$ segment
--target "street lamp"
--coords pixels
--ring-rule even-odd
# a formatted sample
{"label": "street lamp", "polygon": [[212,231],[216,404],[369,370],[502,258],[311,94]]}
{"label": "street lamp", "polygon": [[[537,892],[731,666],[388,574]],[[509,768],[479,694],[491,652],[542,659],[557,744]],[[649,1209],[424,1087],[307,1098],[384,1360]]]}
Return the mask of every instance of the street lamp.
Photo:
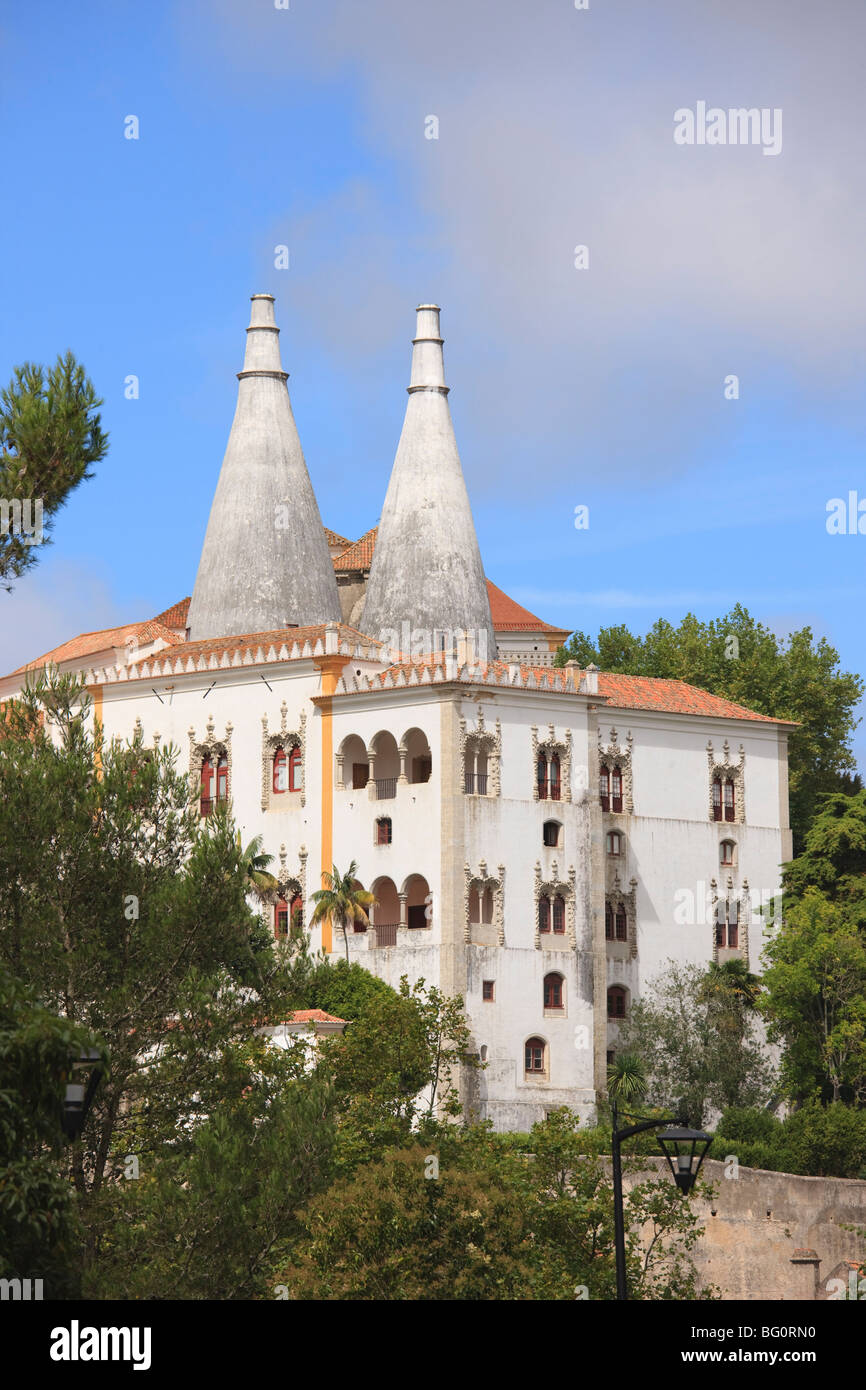
{"label": "street lamp", "polygon": [[[70,1065],[72,1074],[66,1085],[61,1114],[61,1125],[68,1142],[72,1142],[80,1136],[98,1084],[102,1076],[101,1055],[99,1049],[82,1047]],[[90,1072],[89,1078],[84,1079],[88,1068]]]}
{"label": "street lamp", "polygon": [[622,1182],[621,1145],[626,1139],[661,1126],[671,1126],[658,1136],[663,1151],[680,1192],[685,1196],[690,1192],[696,1181],[700,1167],[712,1141],[712,1136],[703,1132],[676,1125],[669,1120],[649,1119],[622,1128],[618,1128],[618,1108],[615,1101],[611,1103],[612,1125],[612,1152],[617,1300],[628,1300],[626,1273],[623,1195]]}

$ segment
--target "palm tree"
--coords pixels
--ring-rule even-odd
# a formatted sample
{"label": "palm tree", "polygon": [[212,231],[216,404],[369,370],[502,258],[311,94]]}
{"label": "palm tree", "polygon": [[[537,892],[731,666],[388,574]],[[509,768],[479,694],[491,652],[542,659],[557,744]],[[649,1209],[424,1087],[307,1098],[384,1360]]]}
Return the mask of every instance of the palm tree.
{"label": "palm tree", "polygon": [[242,848],[241,833],[237,832],[237,844],[241,857],[241,866],[249,890],[262,902],[279,887],[277,877],[267,871],[274,857],[263,851],[263,837],[259,835],[255,836],[246,847]]}
{"label": "palm tree", "polygon": [[735,1002],[747,1011],[755,1010],[761,990],[759,977],[750,972],[746,961],[740,958],[732,958],[721,964],[715,961],[710,962],[702,984],[702,992],[705,999],[715,998],[722,1002]]}
{"label": "palm tree", "polygon": [[311,926],[326,920],[341,927],[343,931],[347,964],[349,960],[347,927],[349,922],[369,922],[365,909],[376,904],[375,895],[356,885],[355,876],[358,867],[356,861],[352,860],[345,874],[341,875],[335,864],[331,873],[323,872],[324,887],[312,893],[312,899],[316,904],[311,920]]}
{"label": "palm tree", "polygon": [[607,1090],[610,1101],[627,1103],[644,1098],[647,1088],[647,1077],[645,1063],[636,1053],[621,1053],[615,1055],[613,1062],[607,1068]]}

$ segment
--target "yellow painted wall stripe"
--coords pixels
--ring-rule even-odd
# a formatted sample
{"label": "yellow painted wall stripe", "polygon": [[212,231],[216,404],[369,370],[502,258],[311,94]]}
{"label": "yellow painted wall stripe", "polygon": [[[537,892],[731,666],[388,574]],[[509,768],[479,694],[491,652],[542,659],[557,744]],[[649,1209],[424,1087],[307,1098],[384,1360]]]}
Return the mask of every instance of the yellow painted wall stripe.
{"label": "yellow painted wall stripe", "polygon": [[[326,886],[324,875],[331,872],[333,867],[333,796],[334,774],[332,697],[342,672],[345,657],[319,657],[316,662],[321,672],[322,697],[318,703],[321,719],[321,860],[322,886]],[[330,919],[322,923],[322,950],[329,953],[333,951],[333,931]]]}

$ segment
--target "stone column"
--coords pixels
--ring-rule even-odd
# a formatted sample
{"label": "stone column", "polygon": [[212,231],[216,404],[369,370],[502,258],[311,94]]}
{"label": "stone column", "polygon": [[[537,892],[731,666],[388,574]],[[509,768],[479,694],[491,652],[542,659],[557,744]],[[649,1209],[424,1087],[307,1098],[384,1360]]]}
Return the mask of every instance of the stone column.
{"label": "stone column", "polygon": [[399,905],[399,925],[402,927],[408,927],[408,894],[404,892],[398,893]]}
{"label": "stone column", "polygon": [[367,789],[369,800],[376,800],[375,772],[375,761],[376,755],[371,746],[367,750],[368,767],[369,766]]}
{"label": "stone column", "polygon": [[400,770],[398,783],[402,785],[408,783],[407,768],[408,749],[404,746],[400,744],[398,751],[400,762]]}
{"label": "stone column", "polygon": [[335,756],[336,760],[337,784],[337,790],[345,790],[344,781],[344,754],[338,751]]}

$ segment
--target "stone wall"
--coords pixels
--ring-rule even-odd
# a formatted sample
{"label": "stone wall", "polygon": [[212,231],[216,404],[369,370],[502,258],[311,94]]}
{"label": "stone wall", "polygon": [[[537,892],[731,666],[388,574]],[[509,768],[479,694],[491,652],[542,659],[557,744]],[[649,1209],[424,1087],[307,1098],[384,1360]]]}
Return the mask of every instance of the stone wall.
{"label": "stone wall", "polygon": [[[704,1233],[693,1256],[703,1282],[717,1285],[726,1300],[826,1300],[828,1280],[840,1278],[847,1283],[851,1266],[866,1259],[866,1238],[843,1228],[847,1223],[866,1228],[866,1181],[798,1176],[739,1167],[738,1177],[725,1177],[725,1162],[706,1160],[700,1174],[717,1187],[713,1202],[691,1197],[704,1224]],[[668,1172],[665,1159],[646,1159],[647,1168]]]}

